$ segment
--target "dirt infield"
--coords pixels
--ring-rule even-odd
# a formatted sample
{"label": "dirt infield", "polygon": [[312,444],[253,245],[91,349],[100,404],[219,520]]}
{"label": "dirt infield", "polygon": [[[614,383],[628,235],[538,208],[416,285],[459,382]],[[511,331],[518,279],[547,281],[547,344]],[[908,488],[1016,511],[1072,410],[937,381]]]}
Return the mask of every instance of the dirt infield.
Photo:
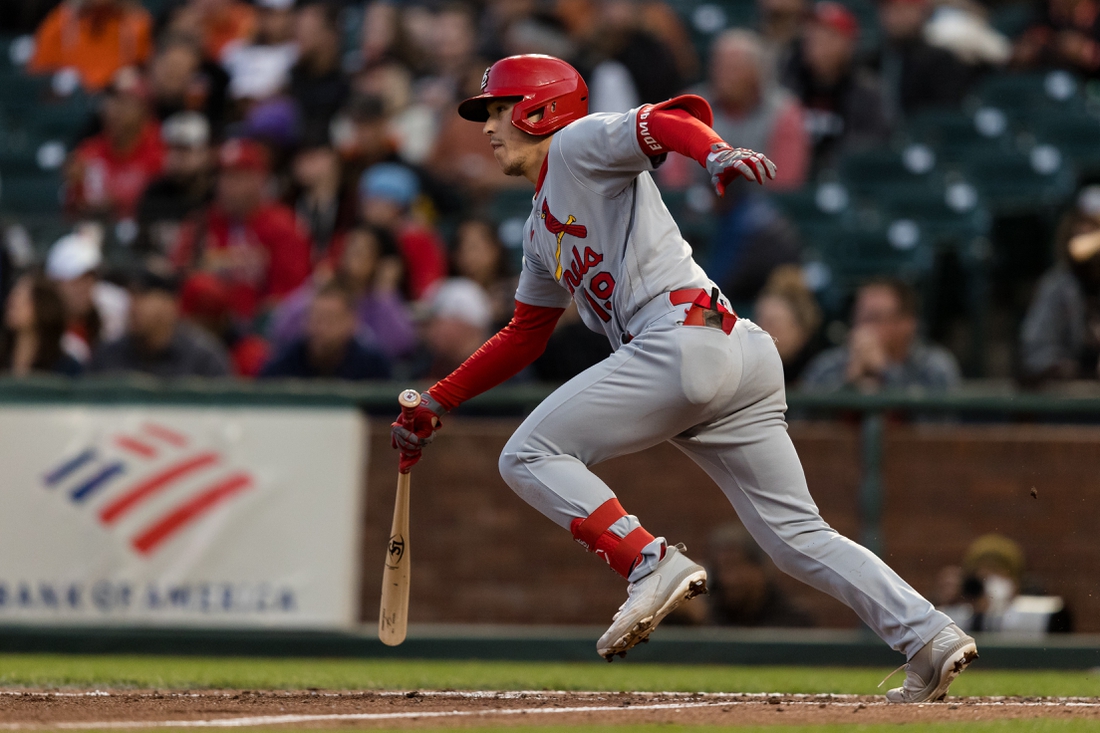
{"label": "dirt infield", "polygon": [[95,729],[150,727],[244,727],[292,724],[296,727],[416,728],[504,725],[672,723],[726,725],[889,723],[1043,718],[1100,720],[1100,698],[950,698],[944,703],[905,706],[887,705],[881,697],[842,695],[813,695],[682,693],[500,692],[448,692],[230,691],[82,691],[0,690],[0,730]]}

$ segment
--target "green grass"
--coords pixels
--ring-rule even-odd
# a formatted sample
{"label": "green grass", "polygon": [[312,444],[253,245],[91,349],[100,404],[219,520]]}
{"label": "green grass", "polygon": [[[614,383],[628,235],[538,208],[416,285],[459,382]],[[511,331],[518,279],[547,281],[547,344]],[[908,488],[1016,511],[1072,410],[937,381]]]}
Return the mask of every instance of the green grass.
{"label": "green grass", "polygon": [[[170,689],[228,688],[253,689],[556,689],[564,690],[837,693],[876,694],[876,685],[889,670],[805,667],[750,667],[613,663],[531,663],[464,661],[226,658],[129,656],[11,655],[0,655],[0,687],[147,688]],[[952,695],[1061,696],[1100,696],[1100,671],[1017,671],[983,670],[979,667],[970,669],[952,686]],[[901,673],[891,681],[900,685]]]}

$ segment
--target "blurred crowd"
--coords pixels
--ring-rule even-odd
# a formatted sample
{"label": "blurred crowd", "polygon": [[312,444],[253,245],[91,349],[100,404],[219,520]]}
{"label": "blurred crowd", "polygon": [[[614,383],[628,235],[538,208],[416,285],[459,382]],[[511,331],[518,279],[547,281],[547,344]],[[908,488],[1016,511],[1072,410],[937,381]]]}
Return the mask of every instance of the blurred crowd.
{"label": "blurred crowd", "polygon": [[[852,151],[885,142],[902,119],[920,110],[959,103],[978,80],[995,69],[1066,68],[1085,78],[1100,79],[1100,7],[1095,0],[1044,0],[1030,8],[1032,20],[1012,39],[988,24],[989,7],[975,0],[878,0],[871,30],[848,6],[828,0],[756,0],[754,25],[717,31],[702,55],[694,38],[700,24],[664,0],[519,0],[370,2],[294,0],[26,0],[0,8],[0,32],[33,34],[22,71],[79,86],[98,103],[64,161],[64,214],[72,229],[39,258],[5,249],[2,368],[13,374],[142,372],[162,376],[324,377],[344,379],[437,378],[456,367],[511,316],[519,252],[502,206],[529,207],[527,184],[502,175],[478,126],[458,118],[456,101],[478,92],[484,70],[495,58],[518,53],[547,53],[570,60],[588,80],[592,112],[625,110],[690,90],[714,106],[716,131],[733,144],[766,152],[779,167],[772,191],[794,191]],[[767,195],[743,185],[714,201],[695,163],[674,156],[655,174],[662,188],[714,222],[712,239],[695,243],[702,264],[729,296],[776,338],[790,381],[814,389],[905,387],[952,388],[961,378],[954,355],[923,338],[917,292],[903,280],[876,279],[857,288],[846,329],[829,329],[800,266],[803,242]],[[1021,333],[1028,379],[1096,377],[1100,348],[1100,187],[1082,189],[1058,234],[1058,266],[1044,277]],[[565,379],[607,355],[610,347],[568,314],[543,359],[519,378]]]}

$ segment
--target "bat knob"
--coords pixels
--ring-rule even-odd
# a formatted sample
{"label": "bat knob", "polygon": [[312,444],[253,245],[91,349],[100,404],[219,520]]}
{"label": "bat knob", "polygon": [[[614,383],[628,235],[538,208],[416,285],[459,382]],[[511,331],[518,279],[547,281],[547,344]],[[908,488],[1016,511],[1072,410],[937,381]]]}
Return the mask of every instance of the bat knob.
{"label": "bat knob", "polygon": [[407,389],[400,393],[398,400],[403,409],[410,410],[415,408],[421,403],[422,399],[420,393],[414,389]]}

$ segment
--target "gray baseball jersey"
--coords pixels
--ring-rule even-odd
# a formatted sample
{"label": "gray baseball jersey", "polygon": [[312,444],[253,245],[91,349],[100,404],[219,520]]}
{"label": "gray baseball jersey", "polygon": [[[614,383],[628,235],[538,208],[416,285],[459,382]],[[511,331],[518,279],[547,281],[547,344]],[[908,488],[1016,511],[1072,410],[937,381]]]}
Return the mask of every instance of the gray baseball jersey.
{"label": "gray baseball jersey", "polygon": [[571,296],[588,328],[606,333],[614,348],[618,348],[633,316],[654,297],[674,290],[691,287],[709,289],[714,285],[692,258],[692,250],[681,234],[649,172],[654,169],[654,160],[641,150],[636,131],[638,109],[625,114],[593,114],[574,122],[555,134],[550,147],[545,174],[525,229],[524,258],[516,299],[533,306],[566,307]]}
{"label": "gray baseball jersey", "polygon": [[[640,149],[635,129],[637,110],[626,114],[598,114],[580,119],[555,134],[524,242],[525,260],[516,299],[535,306],[565,307],[571,295],[588,327],[608,334],[616,353],[562,385],[531,413],[505,446],[499,463],[502,476],[519,496],[565,529],[616,495],[589,467],[604,460],[642,450],[663,441],[671,441],[709,474],[726,494],[748,531],[783,571],[845,602],[892,647],[910,657],[951,622],[871,552],[838,534],[820,517],[786,428],[783,367],[772,338],[749,320],[739,319],[731,331],[685,324],[685,307],[674,305],[667,292],[686,287],[711,288],[711,282],[695,263],[649,174],[654,162]],[[661,555],[662,537],[646,545],[628,580],[635,581],[652,572]],[[610,526],[622,538],[642,524],[630,514]]]}

